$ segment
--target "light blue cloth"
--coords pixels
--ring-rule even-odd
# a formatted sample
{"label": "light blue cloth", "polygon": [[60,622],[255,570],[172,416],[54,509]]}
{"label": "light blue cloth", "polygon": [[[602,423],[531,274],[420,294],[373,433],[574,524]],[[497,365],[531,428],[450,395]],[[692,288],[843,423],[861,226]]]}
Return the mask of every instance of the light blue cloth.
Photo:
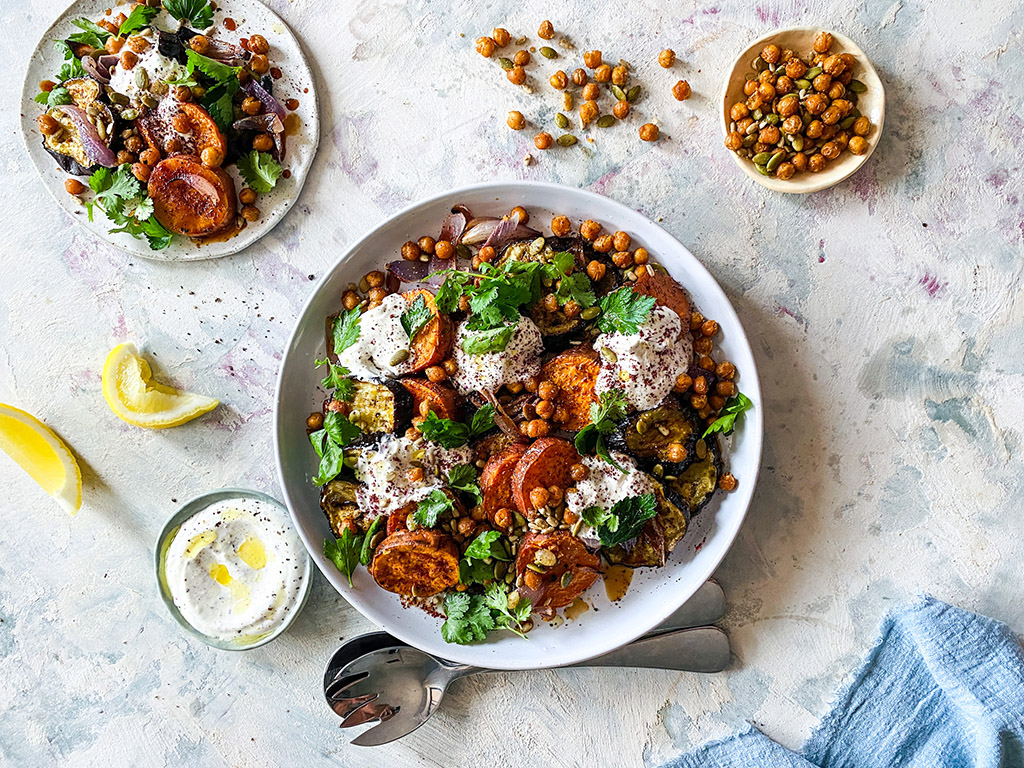
{"label": "light blue cloth", "polygon": [[836,698],[831,708],[798,755],[784,748],[752,728],[730,738],[704,745],[668,763],[664,768],[1024,768],[1024,650],[1005,624],[951,606],[926,596],[916,604],[890,613],[883,623],[879,639],[862,666]]}

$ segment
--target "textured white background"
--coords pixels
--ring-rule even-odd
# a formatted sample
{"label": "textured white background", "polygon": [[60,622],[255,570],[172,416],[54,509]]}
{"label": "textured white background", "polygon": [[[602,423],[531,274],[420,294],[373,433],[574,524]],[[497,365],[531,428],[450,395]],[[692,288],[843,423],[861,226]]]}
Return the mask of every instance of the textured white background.
{"label": "textured white background", "polygon": [[[85,475],[85,509],[74,519],[65,518],[14,465],[0,458],[0,761],[13,765],[617,765],[654,765],[682,749],[753,721],[787,745],[797,746],[827,705],[829,695],[869,646],[882,613],[922,590],[1024,627],[1020,488],[1024,317],[1020,306],[1024,124],[1020,115],[1024,8],[1010,0],[974,5],[935,2],[771,3],[530,3],[276,1],[271,3],[305,42],[321,86],[323,141],[310,179],[296,208],[263,243],[229,260],[176,265],[129,259],[73,226],[38,184],[15,127],[24,58],[63,5],[59,0],[11,0],[0,7],[0,52],[9,73],[0,83],[0,151],[6,171],[0,189],[0,399],[28,409],[58,429],[79,455]],[[247,655],[213,651],[183,636],[156,596],[151,560],[153,538],[176,503],[206,488],[240,484],[276,493],[270,438],[272,394],[279,353],[310,284],[356,236],[406,202],[450,186],[496,178],[541,178],[596,189],[659,219],[718,275],[752,338],[766,398],[766,450],[760,485],[741,537],[717,574],[730,596],[729,626],[738,658],[732,672],[712,677],[649,671],[581,670],[491,676],[456,686],[439,715],[411,738],[370,753],[348,746],[320,696],[322,665],[337,641],[369,628],[321,579],[292,633]],[[722,149],[715,102],[732,53],[766,28],[816,22],[851,35],[873,59],[889,91],[886,133],[870,162],[848,183],[806,199],[770,194],[743,178]],[[546,85],[547,61],[533,97],[516,90],[472,50],[472,39],[497,24],[531,36],[546,16],[580,45],[632,61],[649,93],[627,127],[599,133],[589,152],[559,150],[523,167],[529,136],[505,129],[504,112],[514,106],[548,127],[560,101]],[[124,339],[138,342],[168,381],[223,398],[213,415],[174,430],[149,434],[118,422],[101,400],[99,374],[106,350]],[[661,123],[664,140],[649,146],[634,137],[641,116]],[[690,79],[695,97],[680,105],[667,94],[678,77]],[[671,74],[652,63],[663,46],[680,54]]]}

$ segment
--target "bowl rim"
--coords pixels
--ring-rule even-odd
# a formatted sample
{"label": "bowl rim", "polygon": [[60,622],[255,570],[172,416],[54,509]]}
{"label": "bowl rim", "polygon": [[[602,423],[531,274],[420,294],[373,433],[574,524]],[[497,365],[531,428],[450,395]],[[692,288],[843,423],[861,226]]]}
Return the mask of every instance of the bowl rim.
{"label": "bowl rim", "polygon": [[[747,176],[763,186],[777,192],[800,195],[821,191],[841,183],[858,171],[872,155],[880,140],[884,127],[886,97],[884,85],[871,60],[859,45],[843,33],[825,29],[819,25],[797,25],[773,30],[750,42],[740,50],[724,80],[721,92],[721,110],[723,138],[728,137],[730,120],[726,115],[730,99],[729,95],[736,72],[755,51],[785,34],[828,31],[845,52],[855,55],[862,63],[866,71],[877,83],[878,103],[879,119],[868,145],[868,151],[859,157],[851,154],[838,164],[820,174],[807,174],[809,183],[804,184],[761,175],[750,162],[730,150],[726,149],[734,162]],[[848,162],[855,157],[856,162]]]}
{"label": "bowl rim", "polygon": [[163,576],[165,552],[182,524],[203,509],[219,501],[236,498],[249,498],[265,502],[278,509],[294,527],[294,522],[287,506],[273,497],[259,491],[234,487],[227,487],[200,493],[179,506],[162,527],[154,546],[154,562],[158,593],[170,613],[182,630],[213,648],[232,652],[252,650],[272,642],[288,630],[304,607],[311,591],[312,575],[311,559],[304,543],[305,564],[303,574],[304,581],[297,606],[280,626],[252,643],[246,644],[233,643],[208,636],[193,627],[184,617],[174,602]]}
{"label": "bowl rim", "polygon": [[[729,298],[708,269],[674,236],[643,213],[604,195],[585,189],[549,182],[525,180],[485,182],[444,190],[431,196],[416,200],[372,225],[346,248],[315,284],[300,311],[282,354],[274,397],[274,449],[279,483],[296,531],[309,551],[310,557],[330,584],[354,608],[367,619],[404,642],[428,653],[435,652],[422,647],[416,633],[378,621],[364,610],[358,591],[342,584],[342,574],[321,562],[318,546],[308,540],[295,511],[302,505],[292,497],[284,471],[283,455],[285,435],[281,408],[285,370],[288,366],[305,317],[321,291],[349,257],[391,223],[419,209],[475,193],[489,193],[499,197],[532,190],[566,193],[597,201],[611,208],[612,215],[637,216],[678,250],[690,272],[700,274],[712,292],[716,292],[723,307],[715,312],[726,319],[725,327],[737,329],[735,343],[743,348],[752,363],[750,373],[744,370],[745,392],[758,407],[745,414],[743,428],[744,439],[752,440],[753,452],[749,482],[742,483],[742,508],[730,527],[718,535],[728,538],[728,543],[692,580],[692,585],[681,589],[679,599],[665,600],[657,610],[651,610],[644,622],[635,622],[618,636],[614,644],[594,651],[576,654],[569,660],[548,662],[544,657],[527,664],[509,662],[497,655],[488,660],[488,668],[507,670],[545,669],[586,661],[626,645],[662,622],[691,596],[713,574],[735,542],[750,507],[760,471],[763,451],[763,400],[753,352],[747,335]],[[462,651],[467,646],[453,645],[445,658],[451,661],[479,665],[480,659]]]}

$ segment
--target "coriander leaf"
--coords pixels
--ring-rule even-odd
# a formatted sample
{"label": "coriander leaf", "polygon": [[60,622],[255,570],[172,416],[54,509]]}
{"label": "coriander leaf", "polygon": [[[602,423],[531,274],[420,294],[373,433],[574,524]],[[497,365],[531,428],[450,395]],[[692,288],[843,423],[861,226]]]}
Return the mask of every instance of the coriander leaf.
{"label": "coriander leaf", "polygon": [[342,313],[335,319],[333,329],[333,351],[336,356],[355,343],[359,336],[360,330],[359,324],[361,311],[359,305],[352,309]]}
{"label": "coriander leaf", "polygon": [[56,86],[48,93],[42,92],[35,97],[35,102],[46,105],[48,109],[58,106],[72,104],[73,100],[68,90],[62,86]]}
{"label": "coriander leaf", "polygon": [[592,307],[597,301],[589,277],[584,272],[578,272],[561,278],[555,293],[560,305],[564,305],[567,301],[572,300],[584,308]]}
{"label": "coriander leaf", "polygon": [[[240,87],[237,78],[231,78],[215,85],[208,89],[201,100],[201,105],[206,108],[214,122],[224,131],[229,131],[234,120],[234,111],[232,99]],[[183,85],[188,83],[179,83]]]}
{"label": "coriander leaf", "polygon": [[654,298],[637,293],[628,287],[623,287],[616,290],[602,298],[600,304],[602,311],[597,323],[599,330],[605,333],[617,332],[627,334],[634,334],[638,332],[640,324],[646,321],[656,302]]}
{"label": "coriander leaf", "polygon": [[434,528],[443,513],[454,509],[451,499],[441,489],[434,489],[427,498],[420,502],[413,514],[414,519],[421,527]]}
{"label": "coriander leaf", "polygon": [[121,25],[118,32],[119,36],[123,36],[135,31],[149,26],[152,21],[159,12],[158,8],[153,7],[143,4],[141,5],[136,5],[126,19]]}
{"label": "coriander leaf", "polygon": [[101,167],[91,174],[89,181],[89,186],[94,192],[99,193],[109,189],[113,182],[113,173],[109,168]]}
{"label": "coriander leaf", "polygon": [[720,413],[721,414],[703,433],[702,437],[707,437],[710,433],[719,432],[726,436],[732,434],[737,419],[743,416],[744,412],[753,406],[752,401],[737,390],[736,395],[729,400]]}
{"label": "coriander leaf", "polygon": [[529,616],[532,608],[530,600],[520,597],[514,608],[510,609],[508,603],[508,587],[502,582],[495,580],[485,587],[484,604],[494,613],[494,626],[498,629],[507,629],[525,639],[526,635],[521,631],[521,625]]}
{"label": "coriander leaf", "polygon": [[477,332],[467,336],[462,340],[462,350],[471,355],[479,355],[504,351],[516,330],[516,325],[509,325],[501,327]]}
{"label": "coriander leaf", "polygon": [[489,530],[478,535],[470,544],[464,552],[464,558],[482,560],[490,558],[507,562],[512,559],[500,542],[501,534],[498,530]]}
{"label": "coriander leaf", "polygon": [[457,491],[473,496],[476,504],[482,503],[482,493],[477,483],[478,473],[475,467],[469,464],[458,464],[449,471],[448,480],[449,487]]}
{"label": "coriander leaf", "polygon": [[489,404],[484,404],[474,413],[470,429],[472,438],[492,430],[495,424],[494,411],[494,407]]}
{"label": "coriander leaf", "polygon": [[353,586],[352,575],[360,559],[363,536],[354,534],[350,528],[346,528],[342,533],[341,537],[333,541],[326,539],[323,546],[323,552],[347,578],[350,586]]}
{"label": "coriander leaf", "polygon": [[54,45],[57,50],[61,52],[65,61],[57,77],[58,81],[63,82],[69,79],[87,76],[84,68],[80,61],[74,54],[69,44],[64,40],[55,40]]}
{"label": "coriander leaf", "polygon": [[549,263],[554,266],[557,271],[563,275],[568,274],[575,266],[575,257],[570,253],[565,251],[561,251],[556,253],[552,254]]}
{"label": "coriander leaf", "polygon": [[386,523],[386,516],[380,515],[373,520],[363,539],[359,557],[359,562],[365,566],[369,566],[372,561],[375,550],[372,543],[373,539],[380,530]]}
{"label": "coriander leaf", "polygon": [[233,79],[237,79],[237,75],[243,68],[230,66],[196,52],[190,48],[186,48],[186,54],[187,60],[186,64],[189,74],[193,74],[196,69],[208,77],[219,83]]}
{"label": "coriander leaf", "polygon": [[360,436],[361,432],[359,428],[344,416],[333,411],[326,414],[323,429],[327,434],[330,439],[341,447],[347,446]]}
{"label": "coriander leaf", "polygon": [[270,153],[253,150],[247,155],[241,156],[237,161],[237,167],[240,173],[250,187],[257,192],[262,194],[269,193],[274,187],[283,170]]}
{"label": "coriander leaf", "polygon": [[447,315],[457,311],[459,299],[463,294],[463,290],[471,278],[467,274],[451,270],[447,275],[444,281],[436,293],[435,300],[439,313]]}
{"label": "coriander leaf", "polygon": [[212,25],[213,15],[213,9],[208,0],[164,0],[163,4],[168,13],[177,19],[199,30],[204,30]]}
{"label": "coriander leaf", "polygon": [[494,567],[481,560],[462,558],[459,564],[459,581],[463,584],[468,586],[474,584],[484,584],[494,579]]}
{"label": "coriander leaf", "polygon": [[611,509],[610,516],[615,519],[615,529],[609,524],[610,520],[598,528],[599,537],[603,546],[612,547],[623,543],[637,537],[646,521],[654,517],[657,513],[657,503],[654,493],[649,493],[644,495],[628,497],[617,502]]}
{"label": "coriander leaf", "polygon": [[99,49],[103,48],[106,41],[111,35],[111,33],[90,20],[85,18],[77,18],[70,23],[84,31],[69,35],[67,40],[74,43],[83,44]]}
{"label": "coriander leaf", "polygon": [[434,411],[430,411],[420,425],[420,429],[425,439],[435,442],[448,449],[456,448],[466,444],[471,436],[471,428],[463,423],[438,417]]}
{"label": "coriander leaf", "polygon": [[328,373],[321,381],[321,387],[326,390],[335,390],[335,398],[349,403],[354,395],[354,382],[348,378],[350,372],[346,367],[332,363],[327,359],[315,360],[315,367],[320,367],[324,364],[328,364]]}
{"label": "coriander leaf", "polygon": [[455,592],[448,595],[444,606],[446,619],[441,628],[442,639],[450,643],[467,644],[484,639],[489,631],[494,628],[494,620],[490,610],[484,603],[482,596],[469,594],[465,592]]}
{"label": "coriander leaf", "polygon": [[581,517],[586,524],[596,529],[606,527],[608,531],[613,533],[618,529],[619,521],[618,517],[609,511],[597,506],[591,506],[581,512]]}
{"label": "coriander leaf", "polygon": [[414,340],[418,332],[432,319],[433,315],[431,311],[427,306],[424,298],[421,293],[401,316],[401,323],[403,328],[406,332],[410,341]]}

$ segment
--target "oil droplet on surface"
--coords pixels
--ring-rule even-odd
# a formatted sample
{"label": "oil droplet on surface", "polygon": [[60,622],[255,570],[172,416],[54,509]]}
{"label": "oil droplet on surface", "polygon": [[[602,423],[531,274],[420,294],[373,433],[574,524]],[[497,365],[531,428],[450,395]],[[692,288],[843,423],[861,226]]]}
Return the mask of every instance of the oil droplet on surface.
{"label": "oil droplet on surface", "polygon": [[604,575],[604,581],[607,595],[610,601],[615,602],[621,599],[626,593],[630,585],[633,574],[633,570],[621,565],[612,565],[606,571]]}
{"label": "oil droplet on surface", "polygon": [[590,609],[589,604],[581,598],[576,598],[570,605],[565,608],[564,613],[566,620],[570,621],[574,621],[577,619],[584,613]]}
{"label": "oil droplet on surface", "polygon": [[261,569],[265,566],[267,561],[265,548],[262,542],[257,538],[249,537],[238,547],[238,554],[240,559],[251,568],[255,570]]}
{"label": "oil droplet on surface", "polygon": [[213,530],[208,530],[192,537],[189,542],[183,553],[184,560],[191,560],[195,558],[203,548],[216,541],[217,533]]}

